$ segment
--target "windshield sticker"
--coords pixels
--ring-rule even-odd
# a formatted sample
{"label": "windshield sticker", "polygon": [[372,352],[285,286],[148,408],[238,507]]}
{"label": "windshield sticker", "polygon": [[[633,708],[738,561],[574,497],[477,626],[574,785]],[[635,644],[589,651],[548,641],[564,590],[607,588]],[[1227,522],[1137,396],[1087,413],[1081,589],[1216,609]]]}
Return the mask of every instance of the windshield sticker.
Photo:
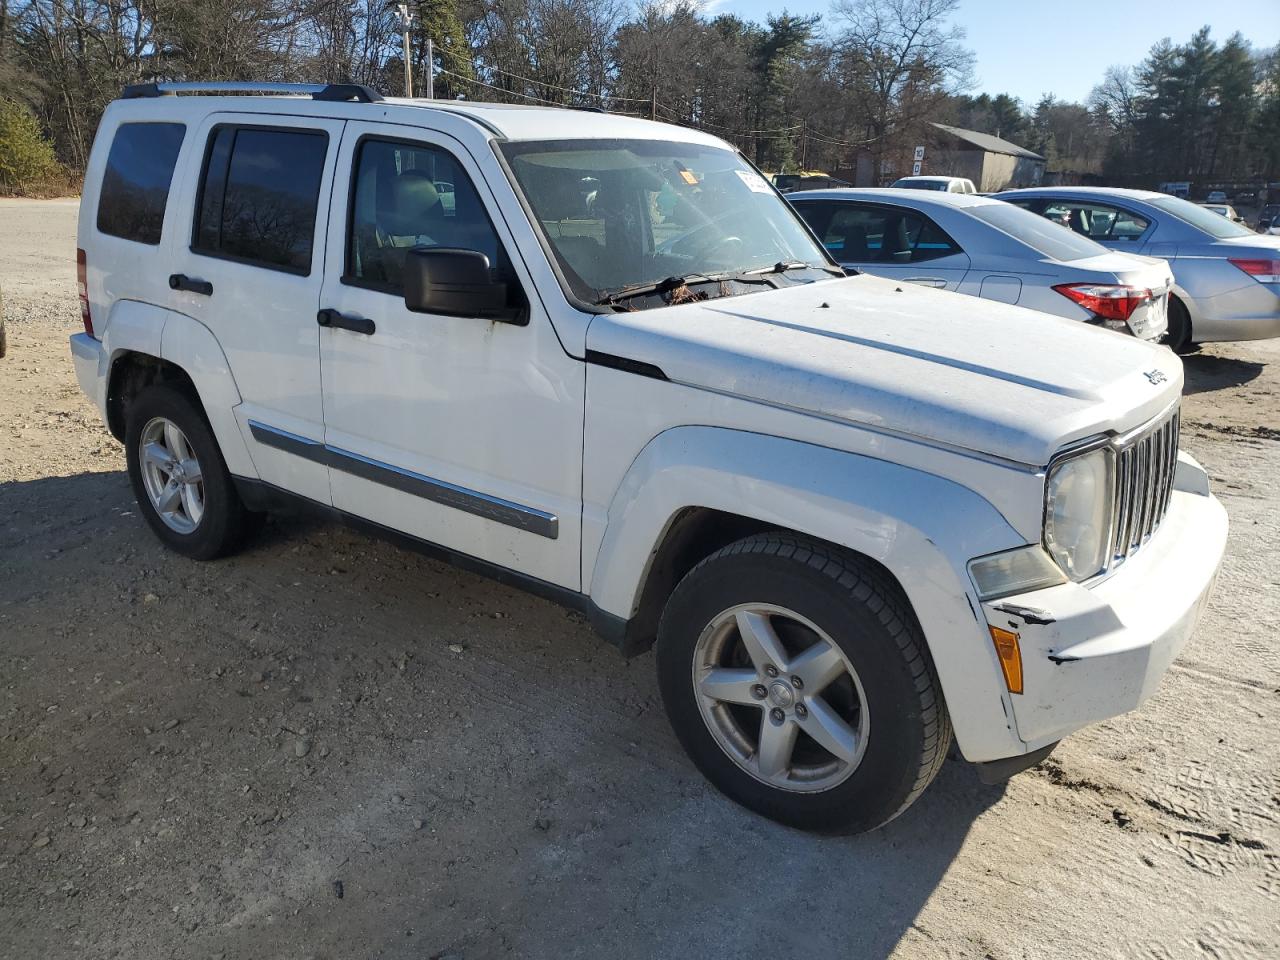
{"label": "windshield sticker", "polygon": [[767,182],[759,175],[751,171],[741,170],[734,170],[739,178],[751,191],[759,193],[770,193],[771,190]]}
{"label": "windshield sticker", "polygon": [[692,186],[696,186],[699,181],[695,174],[690,170],[686,168],[680,168],[679,173],[684,182]]}

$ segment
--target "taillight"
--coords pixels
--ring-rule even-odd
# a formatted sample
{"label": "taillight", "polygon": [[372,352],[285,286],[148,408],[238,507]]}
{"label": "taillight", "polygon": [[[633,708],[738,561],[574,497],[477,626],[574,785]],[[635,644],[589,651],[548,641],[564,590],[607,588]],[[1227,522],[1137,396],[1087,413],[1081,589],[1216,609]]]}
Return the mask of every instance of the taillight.
{"label": "taillight", "polygon": [[1266,283],[1280,283],[1280,260],[1274,259],[1242,259],[1230,258],[1229,262],[1259,282]]}
{"label": "taillight", "polygon": [[1053,289],[1101,318],[1122,321],[1127,321],[1138,307],[1155,297],[1152,290],[1120,285],[1096,284],[1057,284]]}
{"label": "taillight", "polygon": [[77,284],[81,310],[82,320],[85,332],[90,336],[94,336],[93,324],[87,286],[87,267],[86,254],[83,249],[77,249]]}

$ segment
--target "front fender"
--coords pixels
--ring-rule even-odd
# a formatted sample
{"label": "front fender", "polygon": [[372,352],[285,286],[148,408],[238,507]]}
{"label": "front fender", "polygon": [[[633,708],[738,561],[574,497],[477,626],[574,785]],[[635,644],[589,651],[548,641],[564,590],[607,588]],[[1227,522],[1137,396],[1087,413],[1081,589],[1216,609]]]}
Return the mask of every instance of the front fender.
{"label": "front fender", "polygon": [[[121,300],[113,306],[103,337],[103,351],[110,359],[107,369],[114,370],[116,361],[128,353],[138,353],[163,359],[182,369],[193,383],[230,473],[255,479],[258,474],[233,413],[241,399],[227,360],[212,332],[193,318],[171,310],[135,301]],[[103,407],[107,388],[104,383]]]}
{"label": "front fender", "polygon": [[958,483],[898,464],[805,443],[730,429],[691,426],[670,429],[651,440],[634,462],[615,493],[590,581],[591,598],[603,611],[628,619],[635,614],[647,568],[672,520],[685,508],[702,507],[739,515],[835,543],[878,560],[896,577],[918,617],[935,663],[961,750],[969,760],[988,760],[1026,752],[1013,726],[1011,702],[965,566],[970,558],[1020,545],[1025,542],[990,503]]}

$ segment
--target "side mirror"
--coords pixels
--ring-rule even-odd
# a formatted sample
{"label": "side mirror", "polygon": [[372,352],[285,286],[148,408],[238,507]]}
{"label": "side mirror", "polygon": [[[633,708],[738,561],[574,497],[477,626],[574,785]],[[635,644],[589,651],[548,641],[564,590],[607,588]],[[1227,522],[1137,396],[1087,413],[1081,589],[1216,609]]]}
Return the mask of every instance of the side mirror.
{"label": "side mirror", "polygon": [[493,281],[488,256],[478,251],[453,248],[434,248],[416,247],[407,251],[403,270],[404,302],[409,311],[461,317],[478,318],[521,325],[528,324],[527,309],[510,306],[508,284]]}

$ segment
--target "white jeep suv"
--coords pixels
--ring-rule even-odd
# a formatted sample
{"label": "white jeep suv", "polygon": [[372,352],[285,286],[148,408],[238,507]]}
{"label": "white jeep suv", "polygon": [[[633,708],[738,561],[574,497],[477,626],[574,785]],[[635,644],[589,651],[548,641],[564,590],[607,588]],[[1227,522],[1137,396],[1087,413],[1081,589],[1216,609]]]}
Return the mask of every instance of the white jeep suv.
{"label": "white jeep suv", "polygon": [[84,332],[71,338],[78,377],[124,449],[141,512],[163,543],[190,558],[213,559],[237,548],[262,512],[280,500],[307,501],[355,524],[580,609],[628,655],[655,645],[659,686],[673,725],[694,763],[728,796],[772,818],[814,830],[865,831],[901,813],[934,778],[952,742],[991,779],[1034,765],[1067,733],[1141,704],[1194,629],[1223,554],[1227,523],[1199,465],[1177,449],[1181,362],[1168,350],[1056,317],[869,276],[846,277],[770,184],[725,142],[693,130],[598,113],[460,102],[388,100],[357,86],[159,85],[131,88],[105,112],[88,167],[78,233]]}

